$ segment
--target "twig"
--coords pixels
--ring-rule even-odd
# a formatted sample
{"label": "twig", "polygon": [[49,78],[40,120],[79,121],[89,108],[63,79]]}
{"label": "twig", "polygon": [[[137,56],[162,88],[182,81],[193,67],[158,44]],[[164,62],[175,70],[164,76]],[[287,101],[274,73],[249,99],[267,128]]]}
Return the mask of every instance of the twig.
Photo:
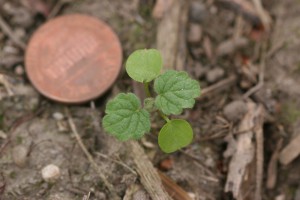
{"label": "twig", "polygon": [[[8,94],[8,96],[13,96],[14,94],[14,93],[11,88],[11,85],[8,81],[6,76],[1,74],[0,75],[0,84],[1,84],[3,85],[5,89]],[[0,99],[1,101],[1,97],[0,95]]]}
{"label": "twig", "polygon": [[186,191],[177,184],[170,178],[158,170],[157,171],[161,179],[165,189],[166,189],[171,196],[174,200],[192,200],[191,198]]}
{"label": "twig", "polygon": [[91,193],[90,191],[86,196],[85,194],[82,200],[89,200],[90,196],[90,192]]}
{"label": "twig", "polygon": [[223,7],[227,8],[242,16],[243,16],[243,18],[251,22],[252,24],[257,25],[261,24],[262,22],[259,15],[256,10],[253,6],[249,1],[239,0],[217,0],[216,2]]}
{"label": "twig", "polygon": [[12,30],[2,17],[0,14],[0,27],[7,36],[18,46],[23,50],[25,50],[26,46],[26,44],[22,41],[14,34]]}
{"label": "twig", "polygon": [[[203,141],[207,141],[216,139],[221,138],[227,136],[227,134],[213,134],[215,135],[213,135],[209,137],[204,137],[200,139],[201,143]],[[253,131],[254,127],[246,130],[237,131],[232,133],[233,135],[237,135],[249,132],[249,131]],[[227,131],[225,132],[227,133]]]}
{"label": "twig", "polygon": [[262,5],[261,0],[252,0],[252,1],[257,12],[264,26],[264,28],[268,31],[270,30],[271,20],[270,16],[269,15],[265,10]]}
{"label": "twig", "polygon": [[244,99],[250,98],[248,97],[250,96],[262,88],[264,84],[264,82],[259,80],[258,84],[248,90],[243,96]]}
{"label": "twig", "polygon": [[192,159],[197,162],[198,166],[199,167],[207,174],[211,176],[215,179],[217,179],[214,172],[213,172],[209,169],[203,164],[202,163],[200,159],[195,156],[185,152],[186,151],[180,150],[179,151],[188,157]]}
{"label": "twig", "polygon": [[137,175],[136,171],[135,171],[129,166],[124,163],[119,161],[115,159],[113,159],[109,157],[108,156],[103,154],[99,152],[96,152],[97,155],[101,157],[116,163],[117,164],[118,164],[129,170],[132,174]]}
{"label": "twig", "polygon": [[130,141],[126,144],[130,149],[133,160],[136,166],[136,170],[140,176],[141,182],[153,200],[172,200],[172,199],[164,189],[162,185],[162,183],[157,171],[155,169],[142,148],[141,147],[136,141]]}
{"label": "twig", "polygon": [[[243,187],[245,173],[249,167],[250,162],[254,162],[255,146],[253,142],[252,143],[254,134],[257,138],[256,153],[256,192],[253,196],[261,197],[261,183],[263,171],[263,142],[263,137],[262,128],[263,122],[264,110],[262,105],[258,105],[248,100],[247,105],[248,111],[237,126],[238,130],[250,130],[254,126],[255,126],[254,130],[237,136],[236,144],[234,144],[235,151],[233,153],[229,166],[228,174],[225,186],[225,192],[232,192],[234,197],[237,198],[241,196],[248,187]],[[260,199],[258,198],[251,198],[254,199]]]}
{"label": "twig", "polygon": [[253,199],[257,200],[261,200],[262,198],[261,194],[262,188],[263,176],[263,172],[264,152],[264,146],[263,127],[263,113],[264,113],[262,105],[259,105],[259,109],[257,109],[258,116],[257,117],[257,122],[255,130],[256,144],[256,179],[255,198]]}
{"label": "twig", "polygon": [[65,4],[70,3],[71,3],[71,0],[59,0],[54,6],[47,18],[48,20],[56,16],[60,11]]}
{"label": "twig", "polygon": [[273,189],[276,183],[277,175],[277,167],[278,163],[279,151],[281,150],[283,142],[283,141],[282,137],[277,143],[274,151],[272,155],[268,166],[267,177],[266,187],[269,189]]}
{"label": "twig", "polygon": [[266,44],[265,42],[262,46],[262,54],[259,66],[260,67],[259,74],[259,80],[258,84],[253,87],[246,92],[243,96],[243,99],[246,99],[253,94],[263,87],[264,83],[264,73],[265,69],[266,53]]}
{"label": "twig", "polygon": [[68,122],[73,133],[80,147],[92,165],[94,169],[102,180],[106,187],[109,191],[114,197],[114,199],[120,199],[117,195],[113,187],[108,181],[100,168],[94,160],[93,158],[86,148],[81,139],[77,131],[77,129],[74,123],[70,113],[68,109],[66,107],[65,111],[66,115],[68,118]]}
{"label": "twig", "polygon": [[158,24],[157,28],[156,43],[157,48],[161,53],[164,60],[164,69],[170,69],[183,70],[184,66],[184,63],[186,59],[185,34],[186,29],[181,27],[185,27],[187,22],[188,11],[189,5],[189,1],[183,0],[172,1],[172,4],[168,10],[164,14],[164,15]]}
{"label": "twig", "polygon": [[222,90],[229,87],[231,84],[235,83],[235,82],[237,79],[236,75],[232,75],[227,78],[220,81],[210,86],[203,89],[202,88],[201,95],[198,99],[197,97],[198,100],[206,96],[210,93],[214,92],[218,90]]}

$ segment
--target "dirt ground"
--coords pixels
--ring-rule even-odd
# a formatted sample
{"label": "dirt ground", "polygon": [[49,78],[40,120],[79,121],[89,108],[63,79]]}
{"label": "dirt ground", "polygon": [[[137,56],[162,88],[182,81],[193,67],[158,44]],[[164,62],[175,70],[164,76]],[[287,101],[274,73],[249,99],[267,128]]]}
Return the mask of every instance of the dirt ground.
{"label": "dirt ground", "polygon": [[[174,200],[194,199],[199,200],[228,199],[271,200],[300,200],[300,16],[300,0],[271,1],[255,0],[117,0],[54,0],[0,0],[0,200],[108,200],[112,199],[139,200],[154,199],[155,195],[144,180],[144,175],[136,161],[132,143],[118,141],[105,133],[101,126],[101,120],[104,115],[105,103],[119,92],[134,92],[143,98],[140,85],[132,82],[123,69],[118,79],[109,91],[94,101],[78,105],[68,105],[54,102],[39,94],[27,78],[24,63],[27,42],[38,27],[53,17],[73,13],[87,14],[107,22],[119,36],[122,46],[125,60],[132,51],[142,48],[157,48],[163,53],[166,67],[187,71],[191,76],[199,81],[202,89],[202,96],[198,98],[194,108],[186,111],[178,118],[184,118],[192,124],[194,131],[194,140],[190,146],[171,154],[163,154],[157,144],[157,133],[162,122],[153,119],[152,132],[133,145],[140,147],[141,162],[147,161],[163,174],[155,185],[160,185],[162,180],[165,189]],[[42,170],[48,165],[57,166],[51,174],[55,177],[49,181],[42,177]],[[87,152],[84,152],[75,134],[78,133]],[[169,199],[163,196],[157,199]]]}

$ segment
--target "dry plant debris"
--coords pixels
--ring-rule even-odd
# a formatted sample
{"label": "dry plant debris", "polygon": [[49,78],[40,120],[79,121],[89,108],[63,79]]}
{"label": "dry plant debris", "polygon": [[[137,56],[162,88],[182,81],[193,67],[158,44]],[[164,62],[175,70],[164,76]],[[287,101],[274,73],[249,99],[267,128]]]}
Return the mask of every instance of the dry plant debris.
{"label": "dry plant debris", "polygon": [[280,153],[279,157],[279,161],[283,164],[286,165],[290,163],[296,158],[300,155],[300,134],[299,134],[294,138],[293,138],[287,146],[283,148],[283,149]]}
{"label": "dry plant debris", "polygon": [[[234,147],[229,146],[228,148],[235,149],[235,151],[230,150],[233,154],[229,166],[229,170],[225,187],[225,192],[232,191],[234,198],[239,198],[244,195],[241,191],[241,187],[243,183],[245,176],[247,172],[248,165],[252,162],[255,157],[255,145],[253,142],[253,138],[255,137],[255,133],[261,129],[263,122],[261,119],[263,115],[263,109],[261,105],[258,105],[252,102],[247,102],[247,112],[241,120],[237,126],[237,131],[241,132],[245,131],[245,132],[237,136],[236,142],[228,144],[234,144]],[[227,153],[226,156],[230,156]],[[259,157],[255,158],[259,160]]]}

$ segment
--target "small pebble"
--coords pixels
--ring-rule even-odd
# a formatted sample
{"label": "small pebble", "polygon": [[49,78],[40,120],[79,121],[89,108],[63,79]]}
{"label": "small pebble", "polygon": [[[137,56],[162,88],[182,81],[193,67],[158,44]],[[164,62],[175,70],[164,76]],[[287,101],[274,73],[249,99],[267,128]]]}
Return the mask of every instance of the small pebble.
{"label": "small pebble", "polygon": [[196,194],[191,192],[188,192],[189,197],[193,200],[197,199],[196,198]]}
{"label": "small pebble", "polygon": [[9,45],[5,45],[3,48],[3,53],[6,54],[15,54],[15,55],[19,53],[19,49],[13,46]]}
{"label": "small pebble", "polygon": [[207,167],[211,167],[211,168],[215,167],[216,164],[213,158],[209,157],[205,160],[205,164]]}
{"label": "small pebble", "polygon": [[247,111],[247,107],[246,103],[240,100],[236,100],[231,102],[224,107],[223,112],[226,118],[230,121],[234,122],[234,123],[239,121],[246,113]]}
{"label": "small pebble", "polygon": [[15,146],[12,150],[12,158],[15,164],[20,167],[24,167],[26,165],[28,157],[27,157],[29,150],[29,148],[27,146],[23,145],[17,145],[19,146]]}
{"label": "small pebble", "polygon": [[197,62],[194,67],[194,73],[197,78],[201,78],[205,76],[208,70],[208,68],[203,66],[201,63]]}
{"label": "small pebble", "polygon": [[59,121],[63,119],[64,119],[64,115],[62,113],[58,112],[54,112],[52,116],[55,120]]}
{"label": "small pebble", "polygon": [[14,8],[10,2],[7,2],[2,5],[3,12],[4,12],[8,14],[13,14],[14,12]]}
{"label": "small pebble", "polygon": [[219,67],[215,68],[211,70],[208,71],[206,75],[206,79],[209,83],[213,83],[219,80],[223,77],[225,73],[224,69],[223,69]]}
{"label": "small pebble", "polygon": [[202,37],[202,29],[201,25],[194,23],[190,23],[189,26],[188,31],[189,29],[187,38],[188,42],[193,43],[199,43]]}
{"label": "small pebble", "polygon": [[199,23],[203,22],[208,16],[208,14],[206,6],[201,2],[197,1],[193,1],[190,5],[190,8],[189,17],[192,22]]}
{"label": "small pebble", "polygon": [[149,198],[147,194],[144,190],[139,190],[137,191],[136,191],[133,195],[132,199],[135,200],[149,200]]}
{"label": "small pebble", "polygon": [[12,19],[11,17],[11,22],[15,25],[20,26],[26,28],[30,26],[34,23],[33,17],[29,10],[28,10],[24,8],[17,8],[14,13]]}
{"label": "small pebble", "polygon": [[34,110],[39,106],[40,100],[39,96],[35,96],[37,97],[30,97],[28,100],[27,104],[27,108],[30,110]]}
{"label": "small pebble", "polygon": [[6,139],[7,137],[6,133],[1,130],[0,131],[0,138],[2,139]]}
{"label": "small pebble", "polygon": [[218,45],[220,46],[217,47],[216,54],[219,56],[229,55],[233,53],[238,49],[240,49],[246,47],[249,43],[248,39],[243,37],[238,38],[230,39],[224,41]]}
{"label": "small pebble", "polygon": [[215,6],[211,6],[209,10],[211,14],[217,14],[218,10],[219,9]]}
{"label": "small pebble", "polygon": [[12,54],[4,54],[3,58],[0,59],[0,65],[2,65],[6,68],[9,69],[13,67],[13,66],[22,62],[23,62],[23,57],[21,56],[16,55]]}
{"label": "small pebble", "polygon": [[[285,194],[281,194],[277,196],[276,195],[275,200],[285,200],[286,199]],[[296,200],[298,200],[297,198]]]}
{"label": "small pebble", "polygon": [[106,200],[107,198],[105,193],[100,191],[95,191],[94,194],[97,200]]}
{"label": "small pebble", "polygon": [[47,182],[52,183],[56,181],[60,176],[60,171],[59,167],[53,164],[50,164],[48,165],[42,169],[41,174],[42,172],[42,178]]}
{"label": "small pebble", "polygon": [[22,28],[17,28],[14,30],[14,34],[19,38],[24,38],[26,35],[26,31]]}
{"label": "small pebble", "polygon": [[22,65],[17,65],[14,70],[16,75],[20,76],[24,75],[25,71]]}

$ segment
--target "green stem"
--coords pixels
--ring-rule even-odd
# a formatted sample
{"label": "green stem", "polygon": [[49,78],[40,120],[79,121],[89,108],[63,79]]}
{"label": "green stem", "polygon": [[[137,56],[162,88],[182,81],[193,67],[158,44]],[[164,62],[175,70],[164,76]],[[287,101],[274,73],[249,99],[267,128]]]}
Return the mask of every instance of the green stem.
{"label": "green stem", "polygon": [[162,118],[168,123],[170,120],[167,116],[160,111],[158,110],[159,113]]}
{"label": "green stem", "polygon": [[[147,97],[152,97],[149,87],[149,82],[144,82],[143,85],[144,83],[144,87],[146,94]],[[167,116],[160,111],[158,110],[159,115],[168,123],[170,120]]]}
{"label": "green stem", "polygon": [[152,97],[149,87],[149,82],[144,82],[144,87],[147,97]]}

